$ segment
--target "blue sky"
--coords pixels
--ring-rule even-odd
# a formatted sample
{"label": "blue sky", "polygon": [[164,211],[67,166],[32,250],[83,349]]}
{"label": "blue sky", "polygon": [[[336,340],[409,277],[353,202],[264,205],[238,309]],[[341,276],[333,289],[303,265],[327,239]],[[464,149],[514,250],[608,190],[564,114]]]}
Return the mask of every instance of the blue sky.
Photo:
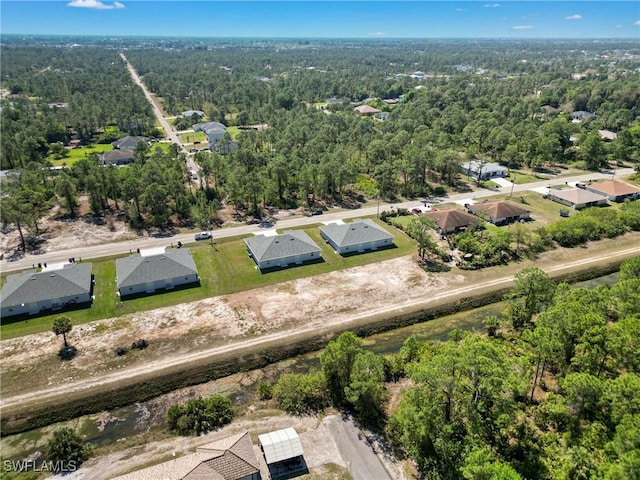
{"label": "blue sky", "polygon": [[631,38],[640,40],[640,4],[637,0],[625,1],[526,1],[454,1],[327,1],[222,1],[82,0],[50,1],[0,0],[0,30],[2,34],[44,34],[231,37],[384,38]]}

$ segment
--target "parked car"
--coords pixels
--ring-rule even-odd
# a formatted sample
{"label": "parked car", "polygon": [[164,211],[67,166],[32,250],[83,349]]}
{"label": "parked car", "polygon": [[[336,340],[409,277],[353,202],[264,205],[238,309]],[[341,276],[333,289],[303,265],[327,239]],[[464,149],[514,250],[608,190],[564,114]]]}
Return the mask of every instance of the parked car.
{"label": "parked car", "polygon": [[212,234],[209,232],[201,232],[196,234],[195,235],[195,239],[196,241],[203,240],[207,240],[212,238]]}
{"label": "parked car", "polygon": [[308,214],[308,216],[312,216],[321,215],[323,214],[323,210],[321,209],[313,209],[315,210],[311,210]]}

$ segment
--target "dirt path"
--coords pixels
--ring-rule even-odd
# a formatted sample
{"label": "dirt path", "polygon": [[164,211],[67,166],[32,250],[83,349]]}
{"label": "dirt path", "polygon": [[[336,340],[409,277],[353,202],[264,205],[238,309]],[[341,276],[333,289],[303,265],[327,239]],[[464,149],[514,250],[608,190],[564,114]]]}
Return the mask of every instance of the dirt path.
{"label": "dirt path", "polygon": [[[427,273],[416,266],[410,256],[370,265],[305,278],[255,290],[83,325],[72,332],[71,341],[82,353],[71,362],[59,362],[55,356],[59,346],[52,333],[34,335],[3,341],[0,368],[3,379],[9,379],[3,387],[3,397],[0,406],[4,412],[47,398],[60,398],[72,392],[88,392],[170,371],[198,362],[210,361],[220,355],[285,341],[293,337],[343,329],[379,316],[391,317],[424,309],[444,301],[463,297],[491,289],[509,287],[514,273],[534,263],[526,261],[507,270],[492,271],[494,277],[488,277],[488,272],[473,272],[469,276]],[[535,264],[551,274],[560,274],[634,256],[640,254],[640,234],[629,234],[612,242],[598,242],[588,248],[565,251],[565,257],[573,261],[557,261],[562,252],[553,251]],[[124,338],[135,338],[142,335],[153,344],[160,344],[154,359],[152,347],[127,365],[114,363],[113,347]]]}

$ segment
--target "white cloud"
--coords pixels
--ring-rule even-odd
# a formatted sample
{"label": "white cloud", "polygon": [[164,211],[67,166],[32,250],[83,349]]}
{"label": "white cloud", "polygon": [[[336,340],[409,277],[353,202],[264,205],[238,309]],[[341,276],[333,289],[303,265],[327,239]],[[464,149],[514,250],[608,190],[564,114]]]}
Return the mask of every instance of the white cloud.
{"label": "white cloud", "polygon": [[499,3],[495,3],[491,4],[487,4],[483,5],[483,7],[488,8],[497,8],[501,6]]}
{"label": "white cloud", "polygon": [[460,12],[464,12],[468,10],[465,8],[456,8],[455,11]]}
{"label": "white cloud", "polygon": [[531,29],[535,28],[531,25],[516,25],[511,28],[515,30],[522,30]]}
{"label": "white cloud", "polygon": [[633,25],[640,26],[640,20],[639,20],[633,23],[635,24]]}
{"label": "white cloud", "polygon": [[373,36],[378,37],[384,36],[387,34],[384,32],[369,32],[368,34],[369,36]]}
{"label": "white cloud", "polygon": [[565,20],[578,20],[582,19],[582,16],[579,14],[576,14],[572,15],[565,17]]}
{"label": "white cloud", "polygon": [[117,1],[112,4],[106,4],[99,0],[71,0],[66,6],[81,8],[86,8],[102,10],[119,9],[125,8],[125,5],[122,3]]}

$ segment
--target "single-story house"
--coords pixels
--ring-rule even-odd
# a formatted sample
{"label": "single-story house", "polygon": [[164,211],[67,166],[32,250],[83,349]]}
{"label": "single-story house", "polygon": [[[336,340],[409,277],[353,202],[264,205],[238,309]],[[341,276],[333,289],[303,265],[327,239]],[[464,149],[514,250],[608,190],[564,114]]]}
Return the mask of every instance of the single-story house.
{"label": "single-story house", "polygon": [[152,293],[159,289],[171,289],[177,286],[197,283],[199,279],[196,267],[189,248],[168,249],[165,253],[152,255],[140,254],[134,254],[128,257],[116,259],[116,281],[120,297],[142,293]]}
{"label": "single-story house", "polygon": [[496,201],[492,202],[477,203],[467,206],[469,212],[482,218],[496,225],[502,225],[518,221],[530,219],[530,212],[516,204],[508,201]]}
{"label": "single-story house", "polygon": [[436,210],[428,211],[422,214],[434,221],[438,227],[438,231],[442,234],[446,234],[453,233],[464,230],[469,227],[475,227],[483,223],[477,217],[466,212],[460,209],[454,208],[456,209]]}
{"label": "single-story house", "polygon": [[611,201],[620,202],[628,199],[633,200],[640,198],[640,189],[625,183],[617,181],[604,181],[602,182],[595,182],[585,186],[586,190],[606,196]]}
{"label": "single-story house", "polygon": [[382,111],[378,109],[370,106],[371,105],[361,105],[354,108],[354,110],[359,114],[363,116],[368,115],[373,115],[377,114],[381,112]]}
{"label": "single-story house", "polygon": [[260,270],[265,269],[283,267],[294,264],[301,264],[305,262],[321,259],[321,250],[303,230],[290,230],[278,235],[272,236],[258,235],[245,239],[245,243],[250,257],[254,260]]}
{"label": "single-story house", "polygon": [[344,224],[331,223],[320,227],[321,236],[340,254],[345,254],[357,252],[363,252],[367,250],[374,250],[393,245],[393,235],[370,219],[363,219]]}
{"label": "single-story house", "polygon": [[193,128],[194,132],[202,131],[207,135],[207,139],[210,145],[214,145],[222,139],[227,131],[227,129],[225,125],[219,122],[208,122],[206,123],[199,123],[194,125]]}
{"label": "single-story house", "polygon": [[109,151],[99,155],[100,160],[103,165],[124,165],[129,164],[134,162],[134,155],[133,151],[129,150],[121,150],[117,149],[115,150]]}
{"label": "single-story house", "polygon": [[484,180],[492,178],[501,178],[509,176],[509,169],[496,163],[489,162],[485,162],[478,160],[473,160],[461,164],[461,171],[470,177],[477,179]]}
{"label": "single-story house", "polygon": [[571,113],[571,116],[572,122],[577,123],[587,120],[591,120],[591,119],[596,117],[596,115],[590,112],[584,111],[575,111]]}
{"label": "single-story house", "polygon": [[57,269],[47,269],[38,273],[34,270],[7,276],[5,284],[0,295],[0,314],[2,318],[23,314],[36,314],[43,311],[56,310],[79,304],[92,302],[92,263],[68,263]]}
{"label": "single-story house", "polygon": [[545,113],[549,114],[554,113],[558,113],[560,110],[557,108],[551,105],[547,104],[541,106],[541,109],[544,110]]}
{"label": "single-story house", "polygon": [[201,480],[205,479],[220,480],[261,480],[259,466],[249,432],[238,434],[198,447],[194,453],[174,458],[172,460],[117,477],[113,480]]}
{"label": "single-story house", "polygon": [[147,142],[147,138],[140,136],[125,136],[116,141],[112,142],[112,145],[115,150],[127,150],[133,152],[139,142]]}
{"label": "single-story house", "polygon": [[204,113],[203,111],[195,110],[189,110],[182,112],[182,117],[190,119],[195,115],[199,118],[200,118],[204,117]]}
{"label": "single-story house", "polygon": [[617,139],[617,133],[614,132],[609,130],[598,130],[598,134],[600,138],[606,141],[612,141]]}
{"label": "single-story house", "polygon": [[291,427],[259,435],[259,443],[262,450],[272,479],[277,479],[284,476],[289,476],[297,472],[304,473],[307,469],[301,441],[296,431]]}
{"label": "single-story house", "polygon": [[608,205],[607,199],[605,196],[579,188],[569,188],[571,189],[550,190],[549,194],[547,195],[549,199],[561,204],[568,206],[576,210],[594,206]]}

